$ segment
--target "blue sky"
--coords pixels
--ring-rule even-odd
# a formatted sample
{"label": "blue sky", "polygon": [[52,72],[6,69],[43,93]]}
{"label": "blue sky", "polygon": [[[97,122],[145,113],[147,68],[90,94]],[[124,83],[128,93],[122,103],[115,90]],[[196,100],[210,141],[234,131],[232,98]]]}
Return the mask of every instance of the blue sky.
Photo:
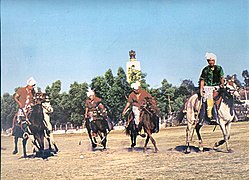
{"label": "blue sky", "polygon": [[190,79],[197,85],[201,69],[208,64],[204,58],[205,52],[213,52],[218,56],[217,64],[222,65],[226,75],[238,74],[239,80],[243,81],[241,74],[244,69],[249,70],[249,0],[207,0],[203,1],[195,0],[129,0],[125,1],[109,0],[55,0],[51,1],[47,0],[1,0],[1,95],[5,92],[14,93],[14,88],[26,85],[26,81],[31,75],[35,78],[39,87],[43,89],[57,80],[62,80],[62,91],[68,91],[71,84],[75,81],[79,83],[85,82],[90,83],[92,78],[103,74],[110,68],[116,76],[118,67],[126,68],[126,63],[129,59],[129,50],[135,50],[143,72],[147,74],[146,81],[153,87],[159,87],[163,79],[167,79],[171,84],[179,86],[184,79]]}

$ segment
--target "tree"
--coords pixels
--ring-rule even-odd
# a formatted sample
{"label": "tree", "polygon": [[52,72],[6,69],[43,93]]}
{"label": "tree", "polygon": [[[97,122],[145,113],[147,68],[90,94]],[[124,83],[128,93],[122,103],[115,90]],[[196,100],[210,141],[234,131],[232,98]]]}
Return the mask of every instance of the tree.
{"label": "tree", "polygon": [[242,73],[242,77],[244,78],[245,86],[248,87],[249,87],[249,75],[248,70],[244,70]]}
{"label": "tree", "polygon": [[62,104],[60,105],[64,108],[63,109],[68,111],[70,115],[70,121],[74,124],[81,125],[84,118],[85,104],[86,98],[86,93],[88,88],[88,84],[86,83],[78,84],[80,83],[75,82],[74,83],[70,85],[70,88],[68,97],[69,103]]}
{"label": "tree", "polygon": [[14,101],[13,96],[8,93],[4,93],[3,96],[2,98],[1,96],[1,126],[3,129],[7,129],[12,127],[12,122],[15,114],[18,110],[18,106],[16,102]]}
{"label": "tree", "polygon": [[67,122],[68,120],[68,116],[67,112],[63,111],[63,109],[60,105],[61,99],[62,101],[62,96],[60,95],[61,87],[61,82],[62,81],[58,80],[54,82],[51,87],[47,86],[45,90],[45,92],[49,94],[50,98],[50,102],[52,107],[53,107],[54,111],[51,116],[51,123],[54,124],[59,124],[63,122]]}
{"label": "tree", "polygon": [[163,79],[162,83],[161,81],[162,86],[158,89],[159,93],[157,96],[158,96],[157,101],[158,99],[158,106],[160,110],[160,116],[164,119],[169,112],[172,111],[172,99],[174,99],[174,96],[175,88],[171,86],[173,85],[169,83],[168,82],[166,79]]}

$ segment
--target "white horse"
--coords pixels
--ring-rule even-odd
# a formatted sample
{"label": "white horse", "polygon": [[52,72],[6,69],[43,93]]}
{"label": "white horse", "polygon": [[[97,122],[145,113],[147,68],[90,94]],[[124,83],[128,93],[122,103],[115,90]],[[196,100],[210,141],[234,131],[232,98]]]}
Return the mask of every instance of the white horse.
{"label": "white horse", "polygon": [[[235,116],[234,106],[234,99],[240,99],[238,86],[236,84],[233,80],[228,80],[230,81],[226,81],[225,86],[223,91],[219,91],[218,97],[216,98],[220,100],[220,103],[218,105],[218,111],[219,125],[221,130],[223,134],[223,139],[219,141],[214,144],[214,149],[223,144],[226,143],[226,149],[229,153],[231,150],[229,146],[228,141],[230,139],[230,135],[231,123]],[[199,122],[199,115],[201,108],[202,104],[201,100],[198,99],[198,95],[194,94],[189,98],[185,104],[186,116],[187,120],[186,137],[186,153],[190,153],[190,143],[192,139],[194,133],[194,129],[196,129],[196,131],[199,141],[199,147],[202,152],[203,150],[203,141],[200,132],[200,130],[202,126]]]}

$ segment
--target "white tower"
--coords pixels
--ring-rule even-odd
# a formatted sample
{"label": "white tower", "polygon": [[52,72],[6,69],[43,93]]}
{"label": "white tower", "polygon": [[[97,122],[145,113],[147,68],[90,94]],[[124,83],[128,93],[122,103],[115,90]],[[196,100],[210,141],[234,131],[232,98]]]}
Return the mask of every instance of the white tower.
{"label": "white tower", "polygon": [[135,51],[131,50],[130,52],[129,50],[129,54],[130,58],[129,63],[128,61],[126,65],[127,81],[128,83],[132,83],[136,81],[140,81],[141,77],[141,71],[140,62],[136,60],[135,55],[136,55]]}

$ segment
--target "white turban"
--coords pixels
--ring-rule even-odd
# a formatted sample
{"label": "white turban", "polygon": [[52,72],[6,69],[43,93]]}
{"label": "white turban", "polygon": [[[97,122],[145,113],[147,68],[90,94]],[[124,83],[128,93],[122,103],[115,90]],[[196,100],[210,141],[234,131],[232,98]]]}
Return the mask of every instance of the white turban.
{"label": "white turban", "polygon": [[208,61],[208,59],[214,59],[217,63],[217,58],[215,54],[213,53],[209,53],[207,52],[205,56],[205,57]]}
{"label": "white turban", "polygon": [[32,77],[30,77],[27,81],[27,85],[32,86],[36,85],[36,82],[34,78]]}
{"label": "white turban", "polygon": [[87,95],[89,97],[95,94],[93,90],[88,90]]}
{"label": "white turban", "polygon": [[140,82],[137,81],[137,82],[131,84],[131,88],[136,89],[134,90],[138,90],[140,87]]}

